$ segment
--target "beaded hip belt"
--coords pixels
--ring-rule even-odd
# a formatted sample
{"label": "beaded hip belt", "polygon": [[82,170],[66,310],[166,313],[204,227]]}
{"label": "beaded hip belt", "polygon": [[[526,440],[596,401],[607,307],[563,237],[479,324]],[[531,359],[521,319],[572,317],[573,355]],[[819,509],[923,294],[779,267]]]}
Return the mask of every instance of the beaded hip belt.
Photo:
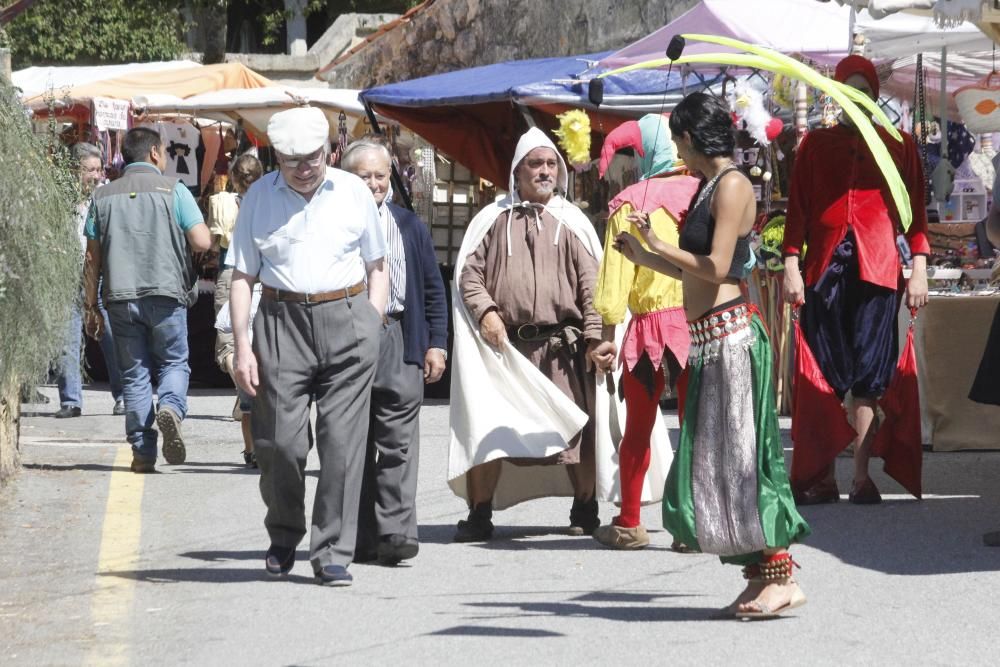
{"label": "beaded hip belt", "polygon": [[721,311],[711,313],[697,320],[688,323],[691,339],[690,358],[702,356],[707,360],[716,358],[725,338],[739,333],[748,332],[750,327],[751,315],[750,309],[744,302]]}

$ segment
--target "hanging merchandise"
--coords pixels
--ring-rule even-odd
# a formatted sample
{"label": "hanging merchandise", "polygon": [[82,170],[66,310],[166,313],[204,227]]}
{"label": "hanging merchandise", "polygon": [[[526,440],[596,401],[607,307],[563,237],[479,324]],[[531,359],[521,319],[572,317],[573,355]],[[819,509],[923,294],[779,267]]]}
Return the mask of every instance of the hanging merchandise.
{"label": "hanging merchandise", "polygon": [[969,131],[977,134],[1000,131],[1000,77],[997,72],[993,71],[977,83],[959,88],[954,94],[954,98],[959,110],[962,119]]}
{"label": "hanging merchandise", "polygon": [[979,137],[976,149],[969,157],[969,167],[986,188],[992,187],[996,174],[995,168],[993,162],[996,152],[993,147],[992,135],[988,134],[984,134]]}
{"label": "hanging merchandise", "polygon": [[570,164],[576,171],[581,171],[589,166],[591,162],[591,125],[589,117],[585,111],[579,109],[575,109],[557,115],[561,126],[552,132],[559,138],[559,144],[567,156]]}
{"label": "hanging merchandise", "polygon": [[737,120],[743,122],[750,135],[762,146],[768,146],[772,140],[778,136],[784,126],[779,119],[774,119],[764,106],[763,94],[753,85],[748,77],[743,77],[736,82],[728,96],[729,105]]}
{"label": "hanging merchandise", "polygon": [[167,164],[164,170],[164,175],[176,177],[197,196],[200,194],[200,165],[203,159],[205,150],[200,131],[197,127],[188,122],[148,122],[144,124],[158,131],[165,147],[167,158]]}
{"label": "hanging merchandise", "polygon": [[345,113],[341,111],[338,117],[337,141],[334,145],[331,153],[330,162],[333,166],[339,166],[342,157],[348,144],[347,117]]}
{"label": "hanging merchandise", "polygon": [[941,87],[940,102],[941,106],[940,119],[942,128],[941,137],[941,159],[935,167],[931,176],[931,183],[934,199],[939,202],[947,202],[950,198],[954,188],[955,168],[948,159],[948,144],[949,140],[946,78],[947,64],[947,47],[943,47],[941,54],[941,68],[940,75]]}

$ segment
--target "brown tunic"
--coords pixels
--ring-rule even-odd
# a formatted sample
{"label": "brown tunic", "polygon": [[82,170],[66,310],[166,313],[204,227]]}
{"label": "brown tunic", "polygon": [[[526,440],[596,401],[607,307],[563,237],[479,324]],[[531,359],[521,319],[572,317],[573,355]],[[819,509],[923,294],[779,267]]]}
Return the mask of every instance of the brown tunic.
{"label": "brown tunic", "polygon": [[510,219],[510,253],[508,257],[508,213],[502,212],[474,252],[467,257],[459,279],[459,288],[465,305],[476,323],[491,309],[496,309],[508,329],[512,345],[592,418],[564,453],[544,459],[510,461],[516,463],[549,463],[572,464],[582,462],[593,466],[594,375],[585,371],[586,340],[580,340],[574,345],[567,345],[560,339],[529,341],[519,339],[513,330],[529,323],[542,328],[571,322],[582,329],[584,339],[597,340],[601,337],[602,319],[592,305],[599,263],[569,228],[559,229],[559,220],[539,208],[518,207],[512,211]]}

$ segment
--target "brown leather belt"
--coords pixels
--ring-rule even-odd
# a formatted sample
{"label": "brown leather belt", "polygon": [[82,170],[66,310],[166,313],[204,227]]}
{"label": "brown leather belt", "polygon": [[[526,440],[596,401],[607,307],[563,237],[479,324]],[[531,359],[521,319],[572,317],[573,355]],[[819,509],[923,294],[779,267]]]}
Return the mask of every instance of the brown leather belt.
{"label": "brown leather belt", "polygon": [[331,291],[308,294],[276,289],[265,285],[262,289],[262,297],[271,300],[282,302],[307,303],[308,304],[335,301],[359,294],[365,290],[366,286],[364,282],[360,282],[350,287]]}

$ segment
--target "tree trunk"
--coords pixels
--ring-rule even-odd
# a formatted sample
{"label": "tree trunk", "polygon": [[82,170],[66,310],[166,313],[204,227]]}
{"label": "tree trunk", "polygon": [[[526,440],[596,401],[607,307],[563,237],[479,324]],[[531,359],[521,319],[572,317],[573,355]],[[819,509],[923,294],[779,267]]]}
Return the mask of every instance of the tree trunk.
{"label": "tree trunk", "polygon": [[199,5],[198,20],[201,33],[204,39],[203,65],[224,63],[227,43],[227,8],[228,0],[200,0]]}
{"label": "tree trunk", "polygon": [[20,408],[20,398],[17,386],[13,387],[0,388],[0,487],[20,468],[20,458],[18,444]]}

